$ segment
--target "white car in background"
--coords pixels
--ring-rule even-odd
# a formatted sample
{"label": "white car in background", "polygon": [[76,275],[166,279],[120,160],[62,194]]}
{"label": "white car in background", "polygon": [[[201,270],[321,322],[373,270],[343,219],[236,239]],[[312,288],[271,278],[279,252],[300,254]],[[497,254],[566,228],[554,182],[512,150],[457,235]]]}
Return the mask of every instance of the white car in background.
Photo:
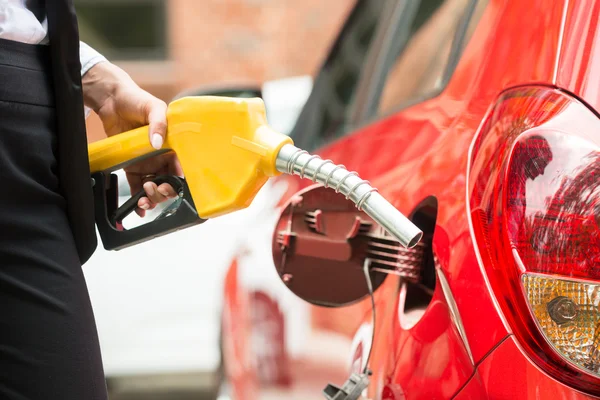
{"label": "white car in background", "polygon": [[[197,373],[213,373],[220,366],[219,334],[224,276],[237,248],[250,230],[248,226],[260,211],[264,201],[268,201],[270,186],[267,182],[250,208],[119,251],[105,251],[98,235],[99,245],[96,252],[84,267],[98,328],[105,371],[108,379],[144,375],[148,376]],[[302,76],[267,82],[258,90],[232,87],[189,91],[178,96],[207,94],[246,97],[260,96],[264,100],[270,125],[284,133],[290,132],[312,88],[312,77]],[[133,214],[123,221],[126,228],[146,223],[157,217],[167,206],[162,205],[147,213],[144,220]],[[123,171],[118,171],[120,205],[131,196]]]}

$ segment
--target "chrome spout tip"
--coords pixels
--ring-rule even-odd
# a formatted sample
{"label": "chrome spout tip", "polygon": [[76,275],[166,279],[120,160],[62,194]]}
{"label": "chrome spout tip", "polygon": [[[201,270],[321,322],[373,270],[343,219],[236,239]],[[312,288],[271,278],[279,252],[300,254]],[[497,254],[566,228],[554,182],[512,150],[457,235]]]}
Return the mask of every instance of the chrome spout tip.
{"label": "chrome spout tip", "polygon": [[418,231],[411,240],[407,243],[406,248],[412,248],[416,246],[421,240],[423,236],[423,232],[422,231]]}

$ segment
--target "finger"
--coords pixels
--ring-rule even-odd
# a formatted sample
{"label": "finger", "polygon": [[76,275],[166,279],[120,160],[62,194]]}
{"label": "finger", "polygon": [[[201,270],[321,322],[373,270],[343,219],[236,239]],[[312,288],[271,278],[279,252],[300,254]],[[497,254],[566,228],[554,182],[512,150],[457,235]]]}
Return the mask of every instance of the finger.
{"label": "finger", "polygon": [[140,217],[142,218],[145,217],[145,211],[143,207],[147,207],[147,204],[146,206],[140,205],[140,202],[138,202],[138,206],[135,210],[136,214]]}
{"label": "finger", "polygon": [[155,177],[156,179],[156,174],[146,174],[141,177],[142,185],[147,182],[153,180]]}
{"label": "finger", "polygon": [[167,111],[167,106],[165,102],[157,99],[151,102],[148,111],[148,115],[150,142],[155,149],[161,149],[166,137],[167,129],[167,119],[166,115]]}
{"label": "finger", "polygon": [[151,203],[149,204],[152,206],[156,204],[158,204],[168,199],[167,198],[161,193],[157,190],[157,185],[153,182],[146,182],[143,186],[147,196]]}
{"label": "finger", "polygon": [[129,184],[130,188],[130,193],[132,196],[142,190],[142,185],[143,183],[141,177],[133,174],[126,174],[126,178]]}
{"label": "finger", "polygon": [[167,183],[162,183],[164,184],[159,185],[157,189],[157,191],[161,194],[167,199],[177,196],[177,194],[173,187],[171,185]]}
{"label": "finger", "polygon": [[[126,173],[126,178],[130,186],[130,193],[132,196],[136,193],[142,190],[142,182],[140,177],[138,176]],[[143,203],[141,198],[137,206],[138,206],[135,210],[137,215],[143,218],[145,215],[145,211],[143,207]]]}
{"label": "finger", "polygon": [[143,197],[139,199],[137,204],[138,208],[142,211],[146,211],[151,209],[152,205],[150,200],[148,198],[144,197]]}
{"label": "finger", "polygon": [[146,211],[154,209],[157,206],[151,202],[147,197],[142,197],[138,202],[137,207],[135,211],[139,216],[143,218],[145,215]]}

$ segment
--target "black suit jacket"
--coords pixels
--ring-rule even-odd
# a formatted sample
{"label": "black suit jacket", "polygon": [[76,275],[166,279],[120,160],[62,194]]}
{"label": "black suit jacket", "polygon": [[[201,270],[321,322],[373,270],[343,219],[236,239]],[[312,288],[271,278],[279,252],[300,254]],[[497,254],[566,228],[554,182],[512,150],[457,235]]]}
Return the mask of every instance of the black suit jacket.
{"label": "black suit jacket", "polygon": [[97,246],[97,240],[95,226],[93,196],[89,165],[82,87],[78,24],[72,0],[45,0],[49,34],[56,101],[58,144],[58,166],[61,189],[67,205],[67,213],[81,263],[85,263],[91,257]]}

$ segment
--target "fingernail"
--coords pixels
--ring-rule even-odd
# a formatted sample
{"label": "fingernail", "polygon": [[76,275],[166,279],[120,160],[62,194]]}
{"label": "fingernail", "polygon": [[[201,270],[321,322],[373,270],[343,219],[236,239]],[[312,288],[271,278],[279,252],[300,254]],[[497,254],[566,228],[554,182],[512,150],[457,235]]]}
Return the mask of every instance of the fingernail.
{"label": "fingernail", "polygon": [[168,198],[170,197],[170,196],[167,190],[163,188],[160,187],[157,189],[160,194]]}
{"label": "fingernail", "polygon": [[149,205],[146,203],[144,203],[139,207],[144,210],[148,210],[149,209]]}
{"label": "fingernail", "polygon": [[154,148],[158,150],[161,149],[161,148],[163,144],[163,139],[161,135],[157,133],[154,133],[152,136],[151,143]]}

